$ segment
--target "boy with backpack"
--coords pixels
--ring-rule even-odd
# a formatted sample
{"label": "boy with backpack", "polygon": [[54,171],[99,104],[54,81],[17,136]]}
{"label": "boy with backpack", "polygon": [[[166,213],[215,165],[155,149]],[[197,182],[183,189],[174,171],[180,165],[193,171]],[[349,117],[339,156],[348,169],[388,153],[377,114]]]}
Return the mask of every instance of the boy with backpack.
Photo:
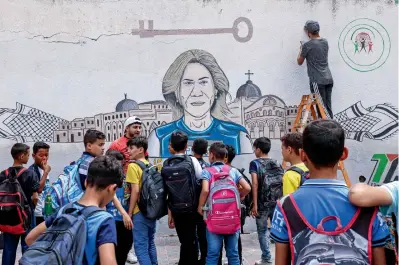
{"label": "boy with backpack", "polygon": [[[151,213],[140,212],[144,208],[139,206],[141,201],[148,200],[148,195],[147,198],[141,198],[141,190],[147,181],[151,181],[148,169],[151,166],[148,160],[145,159],[145,155],[148,147],[148,140],[143,136],[135,136],[127,142],[128,149],[130,153],[131,159],[135,161],[129,164],[127,170],[126,181],[131,184],[131,190],[130,203],[128,213],[131,217],[133,213],[133,228],[134,248],[139,264],[144,265],[158,265],[155,242],[156,224],[156,218],[148,218]],[[164,216],[166,213],[166,203],[162,202],[160,203],[164,203],[165,207]],[[162,179],[160,175],[159,179],[162,184]],[[151,205],[152,207],[156,207],[156,205]]]}
{"label": "boy with backpack", "polygon": [[270,139],[265,137],[261,137],[256,139],[253,145],[254,151],[257,158],[250,162],[249,170],[252,180],[252,191],[253,199],[252,216],[256,217],[256,223],[259,242],[262,254],[261,259],[255,263],[255,265],[272,264],[272,259],[270,251],[270,238],[267,220],[271,219],[278,200],[282,197],[282,180],[284,172],[280,164],[275,160],[268,157],[271,147]]}
{"label": "boy with backpack", "polygon": [[296,191],[304,182],[307,178],[308,174],[308,170],[305,165],[302,161],[300,157],[300,149],[302,149],[302,134],[297,132],[292,133],[285,134],[281,139],[281,144],[282,154],[284,161],[289,162],[291,166],[285,171],[283,178],[283,196],[287,195]]}
{"label": "boy with backpack", "polygon": [[197,249],[195,242],[197,234],[200,245],[201,255],[201,263],[206,259],[202,254],[206,252],[206,240],[205,227],[199,225],[202,218],[197,212],[199,196],[201,187],[199,183],[201,177],[202,169],[201,165],[195,157],[191,157],[185,154],[187,148],[188,136],[184,133],[180,131],[176,131],[171,134],[169,149],[172,156],[165,161],[161,173],[164,180],[165,190],[168,197],[168,204],[169,214],[168,223],[170,228],[175,227],[181,245],[180,250],[180,254],[179,265],[197,264],[198,260]]}
{"label": "boy with backpack", "polygon": [[12,166],[0,173],[0,229],[3,233],[4,245],[1,264],[6,265],[14,265],[15,263],[17,249],[20,238],[22,251],[24,253],[27,248],[25,241],[26,234],[32,226],[32,221],[35,204],[32,198],[37,198],[37,192],[40,191],[40,186],[33,171],[24,168],[24,165],[28,162],[30,154],[30,147],[22,143],[15,143],[11,149],[11,155],[14,161]]}
{"label": "boy with backpack", "polygon": [[339,123],[333,120],[317,120],[308,124],[303,133],[303,150],[301,157],[310,172],[310,177],[296,192],[288,195],[280,200],[273,216],[271,232],[272,237],[276,242],[275,265],[300,264],[359,264],[382,265],[386,264],[383,247],[389,237],[387,225],[377,213],[378,208],[358,208],[350,203],[348,196],[349,190],[345,182],[337,180],[338,163],[348,158],[348,150],[345,146],[345,133]]}
{"label": "boy with backpack", "polygon": [[85,150],[82,155],[77,161],[72,163],[64,168],[64,171],[52,185],[49,189],[46,198],[44,216],[46,217],[59,210],[59,208],[71,202],[77,201],[82,197],[85,190],[85,183],[89,166],[95,157],[103,155],[105,142],[105,136],[101,131],[90,129],[84,134],[84,142]]}
{"label": "boy with backpack", "polygon": [[203,169],[204,169],[207,167],[209,167],[209,163],[206,162],[203,158],[203,157],[208,151],[208,142],[206,139],[202,138],[198,138],[193,141],[192,151],[193,155],[198,161]]}
{"label": "boy with backpack", "polygon": [[202,189],[198,208],[198,212],[204,216],[207,227],[208,254],[206,260],[206,265],[214,265],[218,263],[220,253],[224,239],[226,247],[226,253],[229,265],[240,265],[238,250],[238,241],[240,233],[240,222],[241,216],[240,212],[241,208],[240,198],[246,196],[251,190],[250,186],[242,176],[238,170],[229,166],[224,163],[227,153],[226,146],[222,143],[214,143],[210,146],[209,153],[209,160],[212,166],[202,171]]}
{"label": "boy with backpack", "polygon": [[[226,159],[225,160],[225,164],[230,167],[234,168],[231,163],[234,159],[236,155],[236,152],[234,147],[230,145],[226,145],[227,155]],[[241,208],[241,233],[243,233],[243,227],[245,223],[246,213],[247,213],[246,208]],[[246,202],[249,202],[249,196],[252,203],[252,195],[250,191],[244,198],[244,200],[241,200],[241,206],[250,207],[250,203],[246,204]],[[239,256],[240,264],[242,264],[242,248],[241,237],[239,234],[238,243],[238,252]],[[222,247],[220,253],[218,264],[218,265],[222,265],[222,258],[223,244],[222,242]],[[247,182],[247,183],[251,186],[249,179],[245,176],[243,174],[240,170],[238,170],[242,176]]]}
{"label": "boy with backpack", "polygon": [[[206,162],[203,158],[204,155],[207,154],[208,150],[208,142],[206,139],[202,138],[198,138],[194,140],[192,147],[192,155],[198,160],[203,170],[207,167],[209,167],[209,163]],[[202,242],[203,249],[200,245],[197,235],[196,240],[196,245],[198,250],[197,253],[200,258],[200,265],[204,265],[205,263],[206,252],[206,248],[203,247],[206,246],[206,242]],[[205,223],[203,219],[199,219],[197,225],[200,226],[203,234],[205,233]],[[201,254],[201,250],[205,252]]]}
{"label": "boy with backpack", "polygon": [[[119,264],[125,265],[127,258],[129,252],[133,244],[132,225],[133,227],[132,221],[130,216],[127,212],[129,208],[131,189],[131,185],[126,182],[126,178],[124,174],[122,186],[116,190],[116,198],[114,198],[112,202],[108,203],[106,209],[114,218],[116,226],[117,238],[117,245],[115,249],[115,253],[117,262]],[[123,153],[119,151],[113,150],[107,150],[106,155],[113,157],[121,163],[123,168],[125,164],[125,157]]]}
{"label": "boy with backpack", "polygon": [[44,196],[50,187],[51,186],[49,178],[49,174],[51,170],[51,166],[48,163],[50,146],[43,142],[36,142],[33,146],[33,151],[32,156],[35,162],[28,168],[35,173],[36,179],[40,184],[44,186],[43,191],[39,195],[38,201],[34,211],[34,227],[44,221],[43,215],[44,203],[45,197]]}
{"label": "boy with backpack", "polygon": [[27,236],[26,241],[30,247],[25,253],[20,261],[20,265],[37,264],[72,264],[93,265],[97,264],[116,265],[115,250],[115,246],[117,242],[115,224],[112,215],[102,209],[114,198],[116,189],[122,185],[123,175],[122,166],[115,158],[108,156],[101,156],[96,158],[91,162],[87,172],[86,189],[82,198],[61,208],[58,212],[49,217],[42,223],[32,230]]}
{"label": "boy with backpack", "polygon": [[384,218],[387,222],[390,232],[390,239],[385,247],[386,264],[398,265],[398,234],[399,228],[398,221],[399,199],[399,181],[394,181],[381,185],[383,186],[375,187],[361,183],[353,185],[350,189],[349,194],[349,199],[351,203],[359,207],[369,207],[380,206],[380,211],[384,216]]}

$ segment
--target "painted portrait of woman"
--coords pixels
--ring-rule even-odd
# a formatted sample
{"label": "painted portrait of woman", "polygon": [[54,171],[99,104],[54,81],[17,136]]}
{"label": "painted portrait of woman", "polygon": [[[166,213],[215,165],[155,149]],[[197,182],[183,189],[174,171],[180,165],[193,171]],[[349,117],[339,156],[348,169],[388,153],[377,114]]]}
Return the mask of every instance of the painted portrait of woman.
{"label": "painted portrait of woman", "polygon": [[168,69],[163,79],[162,90],[165,100],[171,107],[173,111],[174,121],[156,129],[149,135],[149,154],[153,157],[169,157],[170,155],[168,148],[171,134],[177,130],[185,132],[189,138],[189,144],[197,138],[206,138],[210,144],[214,142],[222,142],[234,146],[238,154],[253,153],[250,139],[245,128],[238,124],[232,122],[226,117],[230,112],[227,106],[226,99],[229,88],[229,82],[226,76],[214,57],[208,52],[201,50],[189,50],[178,56]]}

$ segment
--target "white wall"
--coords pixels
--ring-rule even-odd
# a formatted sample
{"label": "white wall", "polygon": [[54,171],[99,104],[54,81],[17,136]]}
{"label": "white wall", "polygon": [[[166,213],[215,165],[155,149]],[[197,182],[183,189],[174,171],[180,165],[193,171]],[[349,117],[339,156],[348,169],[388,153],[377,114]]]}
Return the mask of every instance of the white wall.
{"label": "white wall", "polygon": [[[163,100],[161,85],[166,71],[178,55],[189,49],[204,49],[214,56],[229,80],[230,86],[229,90],[234,100],[236,91],[248,78],[244,74],[249,69],[255,73],[250,79],[261,88],[262,95],[271,94],[276,95],[283,99],[287,106],[298,104],[302,94],[309,93],[306,66],[299,67],[296,63],[299,41],[303,39],[303,25],[307,19],[319,20],[321,27],[321,35],[328,39],[330,45],[329,62],[334,79],[333,108],[335,114],[360,101],[365,108],[385,103],[398,107],[398,60],[398,12],[396,3],[387,1],[256,1],[176,1],[93,1],[17,1],[0,0],[0,108],[15,109],[16,101],[70,121],[75,118],[92,117],[97,114],[112,112],[125,93],[139,103],[154,100]],[[350,58],[361,64],[373,64],[377,59],[375,54],[382,54],[386,60],[378,69],[362,73],[349,67],[339,53],[340,34],[349,23],[360,18],[367,18],[367,25],[375,34],[372,55],[361,54],[351,55],[351,47],[346,46]],[[383,140],[371,140],[366,138],[362,141],[347,140],[350,156],[346,164],[353,182],[361,175],[371,177],[376,161],[371,161],[373,154],[397,154],[397,135]],[[238,17],[247,17],[253,25],[253,36],[248,42],[242,43],[236,41],[231,33],[204,35],[157,36],[146,38],[131,34],[132,30],[139,28],[139,20],[154,21],[154,29],[199,29],[230,28]],[[83,147],[82,143],[52,143],[51,148],[53,174],[60,172],[62,166],[77,158]],[[10,165],[9,149],[15,141],[0,138],[0,169]],[[280,142],[274,139],[272,155],[280,159]],[[244,155],[245,159],[239,159],[239,166],[247,168],[252,155]],[[4,120],[0,113],[0,129],[4,129]],[[372,115],[385,119],[386,115],[377,112]],[[390,48],[389,56],[382,51],[382,38],[384,49]],[[362,60],[352,56],[363,55]],[[247,29],[239,27],[244,33]]]}

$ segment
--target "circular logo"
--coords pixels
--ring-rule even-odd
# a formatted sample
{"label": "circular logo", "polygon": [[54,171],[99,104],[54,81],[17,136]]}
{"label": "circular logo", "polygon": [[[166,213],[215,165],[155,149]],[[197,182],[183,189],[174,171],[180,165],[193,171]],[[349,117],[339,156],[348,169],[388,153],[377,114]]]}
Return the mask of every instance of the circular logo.
{"label": "circular logo", "polygon": [[356,71],[365,72],[372,71],[380,67],[385,63],[389,56],[391,48],[391,44],[389,35],[386,29],[379,23],[377,21],[365,18],[360,18],[349,23],[343,30],[340,35],[338,44],[341,56],[347,65]]}

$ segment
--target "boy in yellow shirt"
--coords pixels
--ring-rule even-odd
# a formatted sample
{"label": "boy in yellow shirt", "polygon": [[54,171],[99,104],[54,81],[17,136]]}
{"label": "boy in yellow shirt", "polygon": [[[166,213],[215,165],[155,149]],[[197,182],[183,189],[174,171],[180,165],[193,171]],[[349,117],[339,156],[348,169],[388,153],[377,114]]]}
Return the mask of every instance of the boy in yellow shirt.
{"label": "boy in yellow shirt", "polygon": [[285,135],[281,138],[282,145],[281,145],[283,160],[290,163],[291,167],[287,169],[283,177],[283,196],[285,196],[296,191],[301,185],[305,178],[308,173],[308,169],[301,160],[300,155],[300,149],[302,149],[302,134],[296,132],[294,133],[289,133]]}
{"label": "boy in yellow shirt", "polygon": [[128,140],[127,144],[131,159],[136,161],[128,165],[126,177],[126,182],[131,183],[131,192],[130,203],[128,213],[131,217],[133,213],[133,235],[135,252],[137,256],[139,264],[158,264],[155,242],[156,220],[152,220],[147,218],[141,213],[137,204],[139,199],[140,191],[142,184],[143,169],[149,165],[149,161],[144,158],[148,147],[148,142],[146,138],[142,136],[136,136]]}

